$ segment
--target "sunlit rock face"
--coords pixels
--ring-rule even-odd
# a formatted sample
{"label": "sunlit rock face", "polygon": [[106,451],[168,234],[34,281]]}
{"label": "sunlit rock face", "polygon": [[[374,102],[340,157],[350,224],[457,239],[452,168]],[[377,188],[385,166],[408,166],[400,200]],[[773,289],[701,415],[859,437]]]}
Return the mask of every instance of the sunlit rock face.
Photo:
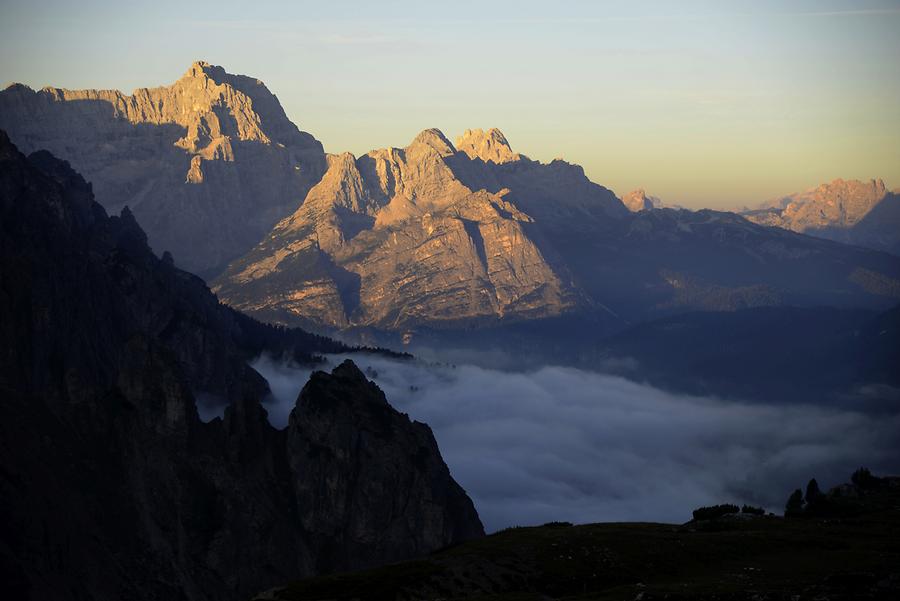
{"label": "sunlit rock face", "polygon": [[260,318],[278,323],[330,328],[370,328],[407,332],[419,327],[464,329],[591,312],[609,329],[662,314],[692,310],[732,310],[753,306],[822,304],[885,308],[900,299],[900,260],[754,223],[732,213],[667,208],[641,190],[625,196],[630,208],[607,189],[588,180],[581,167],[557,159],[546,165],[514,152],[500,130],[468,130],[453,144],[439,129],[421,131],[407,147],[376,150],[357,158],[350,154],[329,155],[327,171],[296,212],[279,222],[255,248],[234,262],[212,285],[224,302]]}
{"label": "sunlit rock face", "polygon": [[664,205],[659,198],[647,195],[644,189],[640,188],[632,191],[623,196],[621,200],[626,207],[632,212],[636,212],[644,210],[651,210],[655,208],[660,208]]}
{"label": "sunlit rock face", "polygon": [[458,150],[465,153],[472,159],[479,159],[486,162],[490,161],[499,164],[520,160],[521,156],[513,152],[507,140],[500,130],[492,128],[486,132],[481,129],[468,129],[456,140],[456,146]]}
{"label": "sunlit rock face", "polygon": [[[516,152],[500,130],[467,129],[453,144],[440,130],[426,129],[405,147],[375,150],[362,156],[324,154],[320,143],[288,121],[276,98],[258,81],[205,63],[196,63],[171,86],[136,90],[130,97],[116,91],[34,90],[15,84],[0,93],[0,124],[26,152],[43,147],[68,160],[89,179],[99,201],[113,212],[129,205],[157,254],[170,250],[176,264],[211,279],[223,300],[260,318],[287,324],[343,328],[358,327],[405,331],[421,326],[464,328],[536,319],[589,311],[621,324],[669,311],[781,304],[828,304],[882,308],[899,298],[900,270],[894,261],[755,224],[720,213],[679,211],[660,207],[642,191],[625,196],[631,208],[655,209],[632,212],[609,190],[589,180],[580,166],[558,159],[544,165]],[[897,234],[896,197],[875,184],[872,192],[841,192],[844,205],[869,206],[865,198],[884,196],[864,217],[844,208],[850,229],[814,231],[843,240],[889,249]]]}
{"label": "sunlit rock face", "polygon": [[214,284],[222,299],[243,310],[286,323],[315,323],[333,326],[368,325],[392,329],[423,323],[448,326],[557,315],[578,306],[581,301],[568,274],[546,246],[540,245],[538,223],[522,206],[535,206],[537,215],[569,219],[576,215],[592,222],[616,219],[627,211],[610,191],[588,181],[580,168],[558,161],[545,166],[513,152],[499,130],[468,130],[458,141],[465,151],[458,150],[438,129],[422,131],[407,147],[375,150],[357,159],[349,154],[328,156],[328,170],[295,213],[280,222],[258,246],[236,262]]}
{"label": "sunlit rock face", "polygon": [[764,204],[759,209],[744,211],[743,215],[751,221],[816,236],[900,254],[900,194],[888,190],[881,179],[867,181],[837,179],[829,183]]}
{"label": "sunlit rock face", "polygon": [[117,212],[128,205],[149,236],[150,245],[158,252],[171,251],[180,266],[204,275],[215,275],[232,259],[251,248],[276,222],[296,209],[326,168],[322,145],[309,134],[301,131],[287,118],[277,98],[258,79],[226,73],[223,68],[197,61],[173,85],[138,89],[129,96],[115,90],[70,90],[47,87],[37,92],[17,83],[0,92],[0,126],[24,153],[45,149],[68,161],[91,182],[98,201],[109,211]]}

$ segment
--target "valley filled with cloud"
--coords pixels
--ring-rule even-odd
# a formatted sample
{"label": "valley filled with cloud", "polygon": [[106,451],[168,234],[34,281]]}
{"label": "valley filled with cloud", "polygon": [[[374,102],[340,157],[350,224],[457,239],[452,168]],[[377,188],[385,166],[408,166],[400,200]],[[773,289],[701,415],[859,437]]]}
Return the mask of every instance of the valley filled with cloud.
{"label": "valley filled with cloud", "polygon": [[[578,523],[605,521],[657,521],[679,523],[687,521],[695,507],[723,502],[750,503],[780,513],[790,492],[814,477],[826,487],[842,482],[855,469],[864,465],[882,474],[900,470],[900,413],[875,414],[802,405],[785,406],[739,402],[674,394],[616,376],[551,365],[526,372],[510,372],[470,365],[391,360],[377,355],[328,356],[332,366],[349,357],[375,381],[395,408],[431,426],[450,471],[471,496],[488,531],[561,519]],[[312,370],[288,365],[262,357],[252,364],[269,381],[273,394],[265,405],[272,425],[284,428],[298,395]]]}

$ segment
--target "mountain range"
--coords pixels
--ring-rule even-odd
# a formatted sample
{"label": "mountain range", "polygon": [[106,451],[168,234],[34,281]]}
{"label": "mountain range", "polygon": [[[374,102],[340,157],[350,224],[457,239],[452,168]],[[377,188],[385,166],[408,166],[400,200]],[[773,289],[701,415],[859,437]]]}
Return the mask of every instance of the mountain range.
{"label": "mountain range", "polygon": [[778,227],[823,238],[885,251],[900,256],[900,192],[888,190],[882,180],[861,181],[838,179],[820,186],[765,203],[757,209],[741,211],[742,215],[756,223]]}
{"label": "mountain range", "polygon": [[[767,201],[754,208],[744,208],[734,211],[750,221],[763,225],[781,228],[812,236],[860,246],[900,255],[900,190],[888,190],[883,180],[875,179],[866,182],[858,180],[845,180],[839,178],[805,191]],[[642,188],[624,195],[622,199],[630,211],[652,210],[669,206],[657,197],[648,196]]]}
{"label": "mountain range", "polygon": [[[755,214],[667,208],[640,190],[625,196],[628,207],[613,192],[589,180],[581,167],[556,159],[547,165],[516,152],[500,130],[468,129],[453,142],[437,129],[425,129],[404,148],[382,148],[359,156],[323,153],[321,144],[289,122],[276,98],[258,80],[198,61],[172,86],[136,90],[130,97],[114,91],[31,90],[16,83],[0,93],[0,124],[25,151],[47,148],[70,162],[94,184],[98,201],[113,212],[128,204],[157,252],[171,251],[176,263],[209,279],[219,297],[235,308],[266,321],[330,332],[395,332],[408,338],[423,329],[462,330],[567,316],[589,316],[600,334],[617,331],[637,322],[686,311],[786,305],[856,307],[883,311],[900,300],[900,258],[800,234],[783,220],[770,228],[774,213],[793,214],[791,209],[770,209],[765,220]],[[877,215],[854,223],[855,232],[868,220],[889,245],[890,221]]]}
{"label": "mountain range", "polygon": [[[897,405],[900,328],[900,260],[896,248],[897,199],[882,183],[835,182],[746,213],[670,208],[640,189],[620,198],[561,158],[545,164],[517,152],[499,129],[467,129],[453,142],[438,129],[425,129],[403,148],[381,148],[360,156],[325,153],[319,141],[289,121],[276,97],[260,81],[199,61],[172,85],[133,91],[41,89],[14,84],[0,92],[0,464],[0,574],[9,597],[60,600],[305,598],[338,591],[338,598],[378,597],[402,580],[409,596],[530,592],[571,596],[623,586],[642,599],[634,573],[658,573],[656,542],[677,557],[685,534],[704,567],[712,539],[692,526],[611,526],[626,547],[597,546],[588,539],[607,527],[578,529],[574,546],[558,533],[566,524],[487,537],[471,499],[450,474],[430,428],[398,412],[351,359],[326,368],[325,354],[363,351],[321,333],[485,349],[498,340],[516,361],[533,352],[539,361],[613,371],[674,391],[750,402],[832,404],[881,412]],[[262,356],[319,368],[298,393],[285,429],[272,427],[265,408],[273,390],[249,362]],[[763,521],[749,527],[710,525],[741,562],[748,557],[745,533],[771,532],[778,567],[786,564],[778,546],[789,534],[803,550],[819,535],[812,527],[786,531]],[[333,575],[433,554],[432,558],[344,577]],[[883,542],[882,532],[868,521],[864,538]],[[682,569],[665,559],[662,583]],[[870,549],[856,559],[865,568],[874,556]],[[315,574],[326,578],[273,588]],[[623,556],[641,559],[625,573]]]}
{"label": "mountain range", "polygon": [[[417,556],[484,533],[471,500],[450,475],[430,429],[391,408],[381,390],[349,360],[327,372],[317,370],[301,390],[285,429],[271,427],[263,404],[270,392],[268,382],[247,363],[262,353],[309,364],[322,361],[319,353],[352,351],[343,344],[304,332],[265,325],[220,304],[201,279],[177,268],[168,254],[157,258],[129,209],[111,217],[93,198],[91,187],[66,163],[43,151],[24,157],[0,131],[0,353],[0,505],[2,509],[0,563],[5,596],[25,599],[184,599],[189,601],[240,599],[297,576],[360,568]],[[200,419],[202,404],[223,417]]]}
{"label": "mountain range", "polygon": [[731,310],[744,307],[825,304],[886,309],[900,300],[900,260],[894,257],[755,224],[733,213],[662,208],[631,213],[609,190],[587,180],[581,168],[558,160],[545,165],[514,152],[499,130],[468,130],[453,144],[437,129],[424,130],[407,147],[375,150],[357,159],[350,154],[329,157],[329,169],[298,210],[212,282],[214,290],[233,307],[271,322],[340,329],[363,328],[412,332],[421,327],[456,329],[588,313],[600,316],[600,331],[613,330],[633,322],[687,310]]}

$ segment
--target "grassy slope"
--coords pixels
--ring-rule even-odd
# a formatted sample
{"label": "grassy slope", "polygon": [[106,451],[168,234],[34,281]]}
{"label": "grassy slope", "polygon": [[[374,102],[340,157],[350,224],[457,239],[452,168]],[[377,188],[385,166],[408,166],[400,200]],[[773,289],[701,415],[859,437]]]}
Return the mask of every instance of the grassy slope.
{"label": "grassy slope", "polygon": [[552,525],[512,529],[437,553],[427,558],[356,573],[328,576],[293,583],[264,597],[295,601],[311,599],[538,599],[554,598],[611,600],[692,599],[801,599],[900,599],[900,481],[889,489],[867,494],[853,503],[853,515],[838,519],[764,517],[691,523],[682,526],[638,523],[571,526]]}

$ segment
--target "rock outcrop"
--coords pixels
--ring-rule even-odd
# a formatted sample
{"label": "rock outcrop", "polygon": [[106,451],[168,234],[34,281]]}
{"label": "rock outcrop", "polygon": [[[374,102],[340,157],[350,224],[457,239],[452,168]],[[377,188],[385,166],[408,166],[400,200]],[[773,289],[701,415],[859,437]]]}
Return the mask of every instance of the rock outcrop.
{"label": "rock outcrop", "polygon": [[900,194],[889,191],[882,180],[861,181],[837,179],[829,183],[766,203],[757,209],[742,211],[742,215],[755,223],[782,228],[815,236],[885,251],[900,255]]}
{"label": "rock outcrop", "polygon": [[309,134],[302,132],[288,119],[275,96],[259,80],[227,73],[223,68],[196,61],[174,85],[138,89],[128,96],[116,90],[71,90],[47,87],[37,92],[17,83],[0,92],[0,126],[24,153],[45,149],[68,162],[92,184],[98,201],[108,210],[116,213],[128,205],[149,236],[149,242],[157,252],[170,251],[179,265],[202,275],[216,275],[232,259],[247,251],[278,221],[295,210],[326,169],[322,145]]}
{"label": "rock outcrop", "polygon": [[[269,389],[265,380],[246,363],[250,357],[268,351],[310,361],[314,353],[347,350],[342,344],[302,332],[263,325],[219,304],[200,279],[176,268],[170,257],[156,258],[130,210],[110,218],[93,198],[90,186],[66,164],[43,151],[25,159],[0,131],[0,393],[0,532],[0,562],[7,596],[25,599],[184,599],[190,601],[240,599],[280,582],[326,571],[351,569],[412,557],[483,533],[471,501],[452,479],[428,428],[392,410],[381,392],[348,361],[329,374],[317,372],[300,395],[287,429],[277,430],[270,425],[261,401]],[[198,403],[224,406],[224,417],[201,421]]]}
{"label": "rock outcrop", "polygon": [[295,475],[295,497],[302,527],[316,553],[317,571],[327,571],[339,567],[384,563],[400,556],[421,556],[447,545],[447,541],[462,541],[481,536],[483,531],[466,494],[452,479],[440,455],[433,434],[427,425],[409,420],[390,406],[381,390],[366,378],[352,362],[347,360],[330,373],[315,372],[301,392],[287,428],[287,447],[291,472]]}
{"label": "rock outcrop", "polygon": [[627,197],[653,209],[631,212],[612,192],[590,181],[579,166],[557,160],[545,165],[513,152],[500,131],[469,130],[453,144],[437,129],[421,132],[407,147],[376,150],[358,158],[348,154],[329,156],[329,169],[295,213],[279,223],[268,236],[212,283],[227,303],[267,321],[326,328],[371,328],[407,332],[419,329],[467,329],[590,313],[601,330],[613,330],[634,321],[687,310],[732,310],[754,306],[827,304],[885,309],[900,297],[900,260],[755,224],[729,212],[679,210],[659,206],[641,190]]}
{"label": "rock outcrop", "polygon": [[647,195],[643,188],[639,188],[628,193],[621,198],[622,202],[630,211],[635,212],[646,210],[650,210],[663,207],[663,203],[659,198]]}
{"label": "rock outcrop", "polygon": [[481,129],[468,129],[461,136],[457,138],[456,145],[457,150],[463,152],[473,159],[479,159],[485,162],[492,162],[499,164],[520,160],[522,156],[513,152],[507,140],[500,130],[492,128],[486,132]]}
{"label": "rock outcrop", "polygon": [[[537,243],[532,217],[516,207],[521,202],[540,202],[545,190],[527,185],[538,171],[560,171],[560,166],[543,166],[511,152],[501,132],[466,132],[470,147],[487,153],[488,159],[458,151],[440,131],[431,128],[420,133],[407,147],[376,150],[357,159],[348,153],[329,157],[329,169],[295,213],[281,222],[255,249],[231,265],[225,274],[214,282],[216,291],[233,306],[273,321],[337,326],[363,325],[397,329],[423,323],[449,326],[558,315],[581,302],[573,292],[568,273]],[[579,170],[566,176],[574,194],[558,207],[609,220],[623,208],[610,192],[587,181]],[[514,168],[507,178],[493,170],[500,163]]]}

